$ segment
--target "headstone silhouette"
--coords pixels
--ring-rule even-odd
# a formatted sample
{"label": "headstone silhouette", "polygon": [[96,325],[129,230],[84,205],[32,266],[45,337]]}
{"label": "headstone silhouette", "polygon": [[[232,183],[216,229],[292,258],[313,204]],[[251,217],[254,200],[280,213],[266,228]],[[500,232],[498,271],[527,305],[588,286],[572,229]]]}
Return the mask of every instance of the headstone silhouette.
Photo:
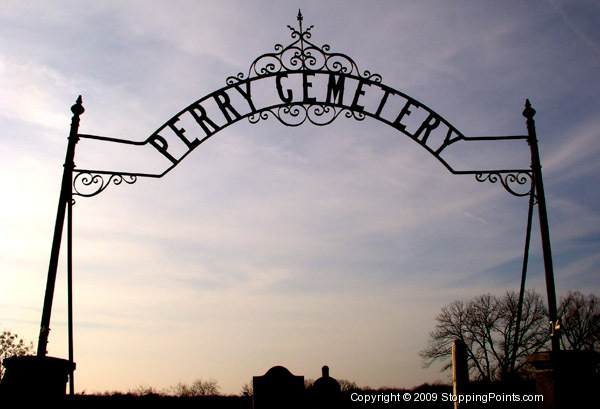
{"label": "headstone silhouette", "polygon": [[329,376],[329,366],[322,366],[322,377],[316,380],[310,390],[309,398],[310,404],[310,408],[319,409],[334,409],[339,406],[341,398],[341,388],[337,380]]}
{"label": "headstone silhouette", "polygon": [[304,397],[304,376],[294,376],[289,370],[282,366],[275,366],[270,369],[262,376],[257,376],[253,377],[253,409],[280,409],[284,408],[288,409],[303,409]]}

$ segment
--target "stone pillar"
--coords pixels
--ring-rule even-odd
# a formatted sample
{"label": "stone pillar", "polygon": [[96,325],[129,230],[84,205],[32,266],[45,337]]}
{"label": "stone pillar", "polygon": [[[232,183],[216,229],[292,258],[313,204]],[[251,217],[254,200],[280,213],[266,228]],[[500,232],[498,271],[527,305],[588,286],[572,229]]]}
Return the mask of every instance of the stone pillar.
{"label": "stone pillar", "polygon": [[75,370],[75,363],[62,359],[44,356],[19,356],[4,359],[3,364],[6,369],[0,388],[2,396],[11,396],[15,398],[26,399],[35,396],[41,399],[53,399],[65,397],[67,380],[69,375]]}
{"label": "stone pillar", "polygon": [[555,409],[585,407],[590,402],[596,401],[598,388],[600,384],[600,374],[598,370],[600,363],[600,353],[592,351],[559,351],[558,353],[552,352],[545,352],[533,354],[528,358],[528,362],[535,368],[536,382],[536,393],[543,396],[543,402],[538,402],[538,409]]}
{"label": "stone pillar", "polygon": [[552,409],[556,408],[554,398],[555,400],[555,373],[551,358],[552,353],[548,352],[534,354],[528,357],[528,362],[535,368],[536,390],[536,394],[539,394],[543,396],[543,402],[539,402],[537,407],[540,409]]}

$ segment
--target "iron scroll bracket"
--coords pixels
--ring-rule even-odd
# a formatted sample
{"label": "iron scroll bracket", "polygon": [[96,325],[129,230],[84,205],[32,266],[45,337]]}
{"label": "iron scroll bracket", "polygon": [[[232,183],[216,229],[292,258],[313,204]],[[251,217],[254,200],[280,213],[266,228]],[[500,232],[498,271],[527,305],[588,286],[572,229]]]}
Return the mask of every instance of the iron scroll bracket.
{"label": "iron scroll bracket", "polygon": [[[535,198],[533,171],[519,171],[517,172],[476,172],[475,177],[476,181],[481,182],[497,183],[498,181],[502,185],[507,192],[516,197],[524,197],[529,196],[533,193]],[[528,190],[521,190],[524,188],[527,189],[528,186]]]}
{"label": "iron scroll bracket", "polygon": [[85,171],[79,171],[75,170],[73,174],[73,189],[72,196],[92,197],[97,195],[105,190],[110,184],[119,185],[123,183],[128,184],[132,184],[136,182],[138,178],[136,174],[96,173]]}

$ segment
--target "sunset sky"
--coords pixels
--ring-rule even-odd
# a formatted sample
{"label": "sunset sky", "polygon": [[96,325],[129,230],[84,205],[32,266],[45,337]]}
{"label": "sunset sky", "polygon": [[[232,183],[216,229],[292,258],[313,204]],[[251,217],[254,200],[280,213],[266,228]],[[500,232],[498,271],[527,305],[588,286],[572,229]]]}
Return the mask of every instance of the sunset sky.
{"label": "sunset sky", "polygon": [[[295,373],[315,380],[326,363],[333,377],[351,380],[359,385],[408,387],[449,378],[438,366],[423,368],[418,352],[425,347],[440,309],[451,301],[488,293],[499,295],[519,288],[528,199],[514,197],[497,184],[478,183],[473,176],[452,175],[434,156],[396,129],[371,118],[359,121],[341,116],[328,126],[285,127],[273,117],[253,124],[244,119],[213,135],[162,179],[141,178],[133,185],[111,186],[94,198],[77,198],[74,208],[74,303],[76,392],[128,391],[142,384],[160,388],[201,378],[218,380],[222,393],[238,394],[243,384],[277,364]],[[13,331],[37,344],[50,250],[72,106],[80,94],[86,111],[81,118],[80,133],[142,141],[193,102],[226,85],[226,78],[248,70],[255,58],[293,41],[288,25],[296,27],[299,7],[315,44],[352,57],[360,70],[380,74],[383,83],[423,103],[467,136],[526,135],[524,104],[528,97],[534,108],[546,190],[558,297],[572,290],[600,294],[600,4],[593,0],[501,1],[434,0],[410,1],[2,1],[0,15],[0,329]],[[461,169],[495,163],[528,168],[529,146],[522,142],[506,144],[456,144],[448,158]],[[74,161],[79,168],[118,163],[133,169],[163,165],[143,155],[81,140]],[[48,347],[49,356],[67,358],[66,261],[61,256]],[[536,212],[527,286],[545,296],[545,283]]]}

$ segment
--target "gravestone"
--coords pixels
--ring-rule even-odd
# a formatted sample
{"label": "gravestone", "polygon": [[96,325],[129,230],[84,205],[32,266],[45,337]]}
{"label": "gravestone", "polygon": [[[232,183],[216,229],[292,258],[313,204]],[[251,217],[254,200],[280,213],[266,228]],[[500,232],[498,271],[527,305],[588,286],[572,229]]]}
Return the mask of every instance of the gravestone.
{"label": "gravestone", "polygon": [[282,366],[275,366],[270,369],[262,376],[257,376],[253,377],[253,408],[256,409],[304,409],[304,376],[294,376],[289,370]]}
{"label": "gravestone", "polygon": [[322,366],[322,377],[316,380],[310,390],[309,396],[310,408],[313,409],[335,409],[341,404],[341,387],[337,380],[329,376],[329,366]]}

